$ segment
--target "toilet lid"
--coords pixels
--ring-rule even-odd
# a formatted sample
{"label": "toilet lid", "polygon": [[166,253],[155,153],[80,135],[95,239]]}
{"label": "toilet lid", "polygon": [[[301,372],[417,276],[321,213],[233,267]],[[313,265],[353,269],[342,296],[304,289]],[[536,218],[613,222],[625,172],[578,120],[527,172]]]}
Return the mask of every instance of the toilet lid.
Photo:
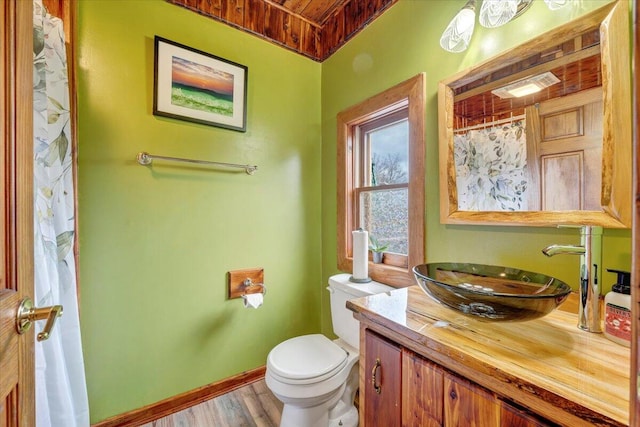
{"label": "toilet lid", "polygon": [[293,338],[285,341],[278,345],[269,353],[267,363],[270,370],[279,377],[294,380],[306,380],[315,379],[319,381],[331,376],[337,371],[344,367],[347,362],[348,352],[321,334],[313,334]]}

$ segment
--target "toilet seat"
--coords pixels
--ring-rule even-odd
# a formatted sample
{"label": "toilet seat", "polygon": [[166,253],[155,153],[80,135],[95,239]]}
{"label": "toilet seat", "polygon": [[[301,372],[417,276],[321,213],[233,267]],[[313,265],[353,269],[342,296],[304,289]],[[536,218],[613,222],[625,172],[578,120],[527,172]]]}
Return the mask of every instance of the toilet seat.
{"label": "toilet seat", "polygon": [[267,358],[267,368],[270,374],[283,383],[292,384],[308,384],[317,383],[333,376],[341,370],[348,362],[349,353],[344,349],[323,335],[319,334],[312,334],[292,338],[281,343],[272,349]]}

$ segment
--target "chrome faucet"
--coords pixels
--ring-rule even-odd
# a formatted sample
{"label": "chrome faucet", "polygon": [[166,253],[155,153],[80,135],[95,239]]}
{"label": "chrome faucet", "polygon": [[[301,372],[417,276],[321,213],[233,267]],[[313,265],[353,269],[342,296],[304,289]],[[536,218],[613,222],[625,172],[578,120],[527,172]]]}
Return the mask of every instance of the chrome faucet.
{"label": "chrome faucet", "polygon": [[[596,333],[602,332],[600,305],[600,297],[601,289],[599,277],[602,260],[602,226],[580,226],[581,246],[567,245],[552,245],[541,250],[545,255],[550,257],[559,254],[573,254],[580,255],[579,317],[578,327],[583,330]],[[558,227],[578,228],[578,227],[562,225]]]}

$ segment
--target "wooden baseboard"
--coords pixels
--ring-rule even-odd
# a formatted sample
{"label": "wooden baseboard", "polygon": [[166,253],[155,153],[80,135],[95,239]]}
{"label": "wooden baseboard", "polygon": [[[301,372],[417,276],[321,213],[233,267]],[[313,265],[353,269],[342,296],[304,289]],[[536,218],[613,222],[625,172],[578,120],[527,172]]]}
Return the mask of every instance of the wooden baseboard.
{"label": "wooden baseboard", "polygon": [[144,407],[118,415],[112,417],[92,425],[92,427],[132,427],[141,425],[169,415],[182,410],[232,391],[246,385],[260,380],[264,378],[266,367],[264,366],[252,370],[243,372],[235,376],[183,393]]}

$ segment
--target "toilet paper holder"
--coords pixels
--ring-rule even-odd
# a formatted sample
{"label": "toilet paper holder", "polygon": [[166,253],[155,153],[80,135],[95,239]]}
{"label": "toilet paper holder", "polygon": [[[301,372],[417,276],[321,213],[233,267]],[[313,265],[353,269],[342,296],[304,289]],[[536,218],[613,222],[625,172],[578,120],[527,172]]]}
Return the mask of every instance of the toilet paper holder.
{"label": "toilet paper holder", "polygon": [[260,268],[253,269],[246,269],[230,271],[228,273],[228,293],[229,299],[240,298],[244,295],[259,293],[266,294],[266,288],[264,284],[264,269]]}
{"label": "toilet paper holder", "polygon": [[[257,293],[259,292],[266,296],[267,291],[266,286],[262,283],[252,283],[254,282],[250,278],[246,278],[242,283],[245,288],[245,291],[244,296],[248,293]],[[249,289],[254,290],[254,286],[260,287],[261,289],[260,291],[256,292],[246,292],[246,289]]]}

